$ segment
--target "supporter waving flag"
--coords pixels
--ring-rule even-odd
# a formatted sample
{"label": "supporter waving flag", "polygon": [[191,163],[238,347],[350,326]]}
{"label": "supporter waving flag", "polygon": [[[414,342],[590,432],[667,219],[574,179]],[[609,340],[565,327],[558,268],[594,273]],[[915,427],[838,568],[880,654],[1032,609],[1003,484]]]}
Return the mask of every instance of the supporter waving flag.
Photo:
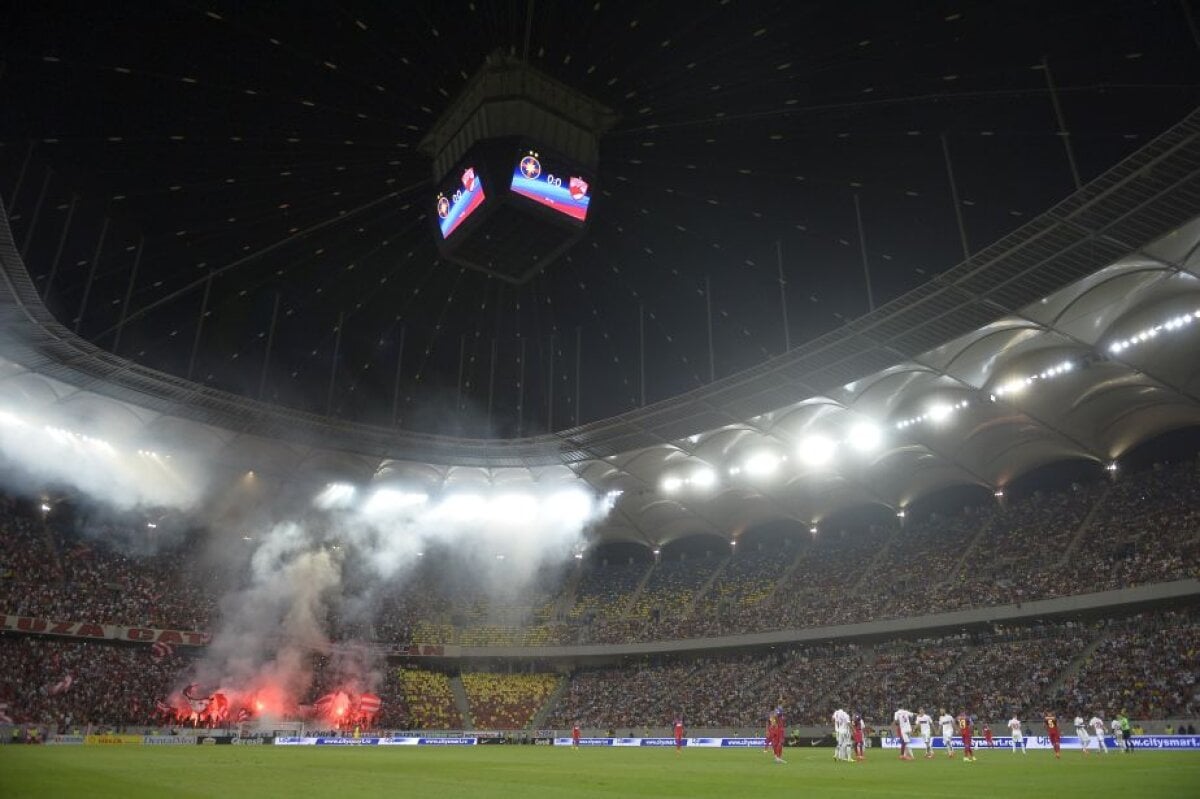
{"label": "supporter waving flag", "polygon": [[173,655],[174,651],[173,645],[165,642],[158,641],[151,645],[151,657],[155,662],[159,662]]}

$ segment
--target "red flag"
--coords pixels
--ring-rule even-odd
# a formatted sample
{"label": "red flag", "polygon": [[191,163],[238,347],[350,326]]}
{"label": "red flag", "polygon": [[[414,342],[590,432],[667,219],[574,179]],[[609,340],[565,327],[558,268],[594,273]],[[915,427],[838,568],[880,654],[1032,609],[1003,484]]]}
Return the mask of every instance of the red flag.
{"label": "red flag", "polygon": [[322,712],[329,708],[335,700],[335,696],[332,692],[319,698],[313,702],[313,706],[317,711]]}
{"label": "red flag", "polygon": [[376,694],[366,693],[360,696],[358,706],[360,712],[366,715],[372,715],[378,712],[381,706],[381,699]]}
{"label": "red flag", "polygon": [[174,654],[174,647],[169,643],[159,641],[154,643],[150,649],[152,658],[156,663]]}
{"label": "red flag", "polygon": [[244,707],[238,711],[237,721],[240,723],[244,722],[250,719],[251,717],[250,711]]}
{"label": "red flag", "polygon": [[175,712],[175,708],[169,705],[160,700],[156,700],[156,707],[157,711],[163,714],[172,714]]}
{"label": "red flag", "polygon": [[73,678],[71,674],[67,673],[62,679],[50,686],[47,692],[50,696],[56,696],[67,692],[71,687],[73,683]]}

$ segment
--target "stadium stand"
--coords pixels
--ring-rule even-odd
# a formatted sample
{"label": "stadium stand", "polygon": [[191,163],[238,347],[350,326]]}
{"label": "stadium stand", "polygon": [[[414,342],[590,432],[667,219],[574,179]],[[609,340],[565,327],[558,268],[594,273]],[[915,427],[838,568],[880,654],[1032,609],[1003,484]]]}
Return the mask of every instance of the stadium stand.
{"label": "stadium stand", "polygon": [[[208,630],[216,602],[212,589],[204,586],[204,577],[183,567],[192,560],[188,550],[175,548],[154,556],[129,556],[113,550],[100,538],[89,538],[46,524],[36,512],[24,511],[11,499],[0,512],[6,545],[0,559],[0,607],[13,614],[88,622],[190,630]],[[112,529],[102,533],[113,537]]]}
{"label": "stadium stand", "polygon": [[400,680],[405,704],[408,709],[410,722],[415,728],[430,729],[453,729],[462,727],[462,717],[456,706],[448,676],[442,673],[416,668],[400,669]]}
{"label": "stadium stand", "polygon": [[462,682],[469,701],[472,718],[477,728],[487,730],[511,730],[527,728],[534,715],[546,701],[560,681],[559,675],[542,673],[528,674],[503,674],[480,672],[462,674]]}
{"label": "stadium stand", "polygon": [[649,568],[649,564],[640,561],[616,564],[600,563],[585,571],[578,586],[575,602],[567,614],[569,620],[587,622],[596,617],[614,618],[624,613],[628,600]]}
{"label": "stadium stand", "polygon": [[[49,724],[61,731],[93,725],[117,726],[131,724],[157,725],[162,721],[155,708],[156,699],[166,696],[191,660],[182,651],[160,661],[154,661],[148,647],[89,642],[74,642],[27,636],[0,635],[0,699],[8,703],[13,720],[18,723],[32,722]],[[58,693],[54,688],[70,675],[70,686]]]}
{"label": "stadium stand", "polygon": [[323,655],[314,656],[312,685],[307,696],[308,704],[333,691],[349,689],[358,694],[369,691],[380,698],[380,711],[372,718],[372,726],[377,729],[402,729],[410,726],[408,708],[400,671],[383,663],[372,663],[370,670],[341,666],[337,658]]}
{"label": "stadium stand", "polygon": [[[1029,493],[1005,505],[991,504],[907,519],[903,526],[880,524],[786,539],[766,539],[734,554],[663,561],[647,576],[651,563],[585,563],[574,587],[555,575],[532,598],[491,606],[481,596],[440,590],[423,577],[379,599],[370,632],[379,640],[490,646],[538,646],[587,640],[626,643],[903,617],[1127,587],[1196,576],[1200,557],[1200,481],[1195,460],[1123,473],[1116,481]],[[966,704],[983,718],[1035,714],[1046,701],[1072,708],[1119,709],[1150,718],[1196,712],[1194,662],[1199,644],[1194,612],[1109,622],[1077,621],[871,643],[791,647],[751,655],[643,662],[636,666],[585,668],[573,674],[548,723],[611,727],[660,726],[682,711],[690,725],[759,726],[767,705],[782,700],[792,723],[823,723],[833,702],[886,719],[898,695],[931,706]],[[137,557],[46,523],[34,507],[7,498],[0,502],[0,526],[9,545],[0,552],[0,598],[5,612],[79,621],[203,629],[210,621],[215,599],[175,556]],[[41,716],[56,723],[154,723],[150,705],[187,661],[183,653],[160,664],[139,648],[7,636],[0,639],[5,678],[2,697],[25,718]],[[385,701],[377,725],[454,729],[463,724],[444,673],[392,668],[375,689]],[[553,688],[555,677],[533,675],[529,687],[492,674],[464,678],[478,727],[523,728]],[[62,664],[77,680],[70,692],[48,697],[46,663]],[[138,685],[113,692],[94,688],[116,669],[138,674]],[[335,628],[350,636],[363,629],[332,614]],[[528,623],[491,623],[490,618],[528,619]],[[1081,663],[1077,658],[1093,644],[1099,648]],[[326,684],[318,661],[317,687]]]}
{"label": "stadium stand", "polygon": [[1110,633],[1088,657],[1077,674],[1067,678],[1053,697],[1056,704],[1067,707],[1101,709],[1111,713],[1123,711],[1136,718],[1190,717],[1200,711],[1200,687],[1197,683],[1197,662],[1200,657],[1200,618],[1194,608],[1187,612],[1167,612],[1151,618],[1144,616],[1126,620]]}

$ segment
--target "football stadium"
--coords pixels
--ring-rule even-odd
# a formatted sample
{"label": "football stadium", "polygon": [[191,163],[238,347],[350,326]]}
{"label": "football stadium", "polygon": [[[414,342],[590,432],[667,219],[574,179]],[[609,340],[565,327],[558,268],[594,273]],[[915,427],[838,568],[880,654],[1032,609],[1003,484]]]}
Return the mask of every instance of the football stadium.
{"label": "football stadium", "polygon": [[1200,780],[1200,11],[1194,0],[892,1],[696,0],[690,3],[559,0],[82,3],[6,3],[0,50],[0,789],[2,797],[382,796],[573,797],[1196,795]]}

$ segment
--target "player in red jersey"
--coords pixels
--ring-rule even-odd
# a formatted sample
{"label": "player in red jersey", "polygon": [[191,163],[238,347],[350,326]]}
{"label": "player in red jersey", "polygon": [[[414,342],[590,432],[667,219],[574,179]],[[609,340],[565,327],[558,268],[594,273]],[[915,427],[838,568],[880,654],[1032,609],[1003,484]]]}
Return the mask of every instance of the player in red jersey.
{"label": "player in red jersey", "polygon": [[581,732],[580,731],[579,723],[575,721],[572,731],[572,748],[578,750],[580,743]]}
{"label": "player in red jersey", "polygon": [[865,758],[865,722],[861,714],[856,713],[852,722],[852,735],[854,754],[856,760],[862,762]]}
{"label": "player in red jersey", "polygon": [[963,709],[958,716],[957,721],[963,749],[963,762],[974,762],[975,758],[973,753],[972,726],[972,719]]}
{"label": "player in red jersey", "polygon": [[769,715],[768,726],[767,741],[770,746],[773,753],[775,762],[782,764],[787,762],[782,758],[782,754],[784,739],[784,728],[777,713],[773,712]]}
{"label": "player in red jersey", "polygon": [[684,732],[684,726],[681,718],[677,717],[674,722],[673,728],[674,732],[676,754],[680,755],[683,746]]}
{"label": "player in red jersey", "polygon": [[989,725],[985,724],[982,729],[982,731],[987,747],[992,749],[993,745],[993,736]]}
{"label": "player in red jersey", "polygon": [[1044,721],[1049,738],[1056,758],[1060,759],[1061,730],[1056,717],[1053,713],[1046,712],[1044,715]]}

